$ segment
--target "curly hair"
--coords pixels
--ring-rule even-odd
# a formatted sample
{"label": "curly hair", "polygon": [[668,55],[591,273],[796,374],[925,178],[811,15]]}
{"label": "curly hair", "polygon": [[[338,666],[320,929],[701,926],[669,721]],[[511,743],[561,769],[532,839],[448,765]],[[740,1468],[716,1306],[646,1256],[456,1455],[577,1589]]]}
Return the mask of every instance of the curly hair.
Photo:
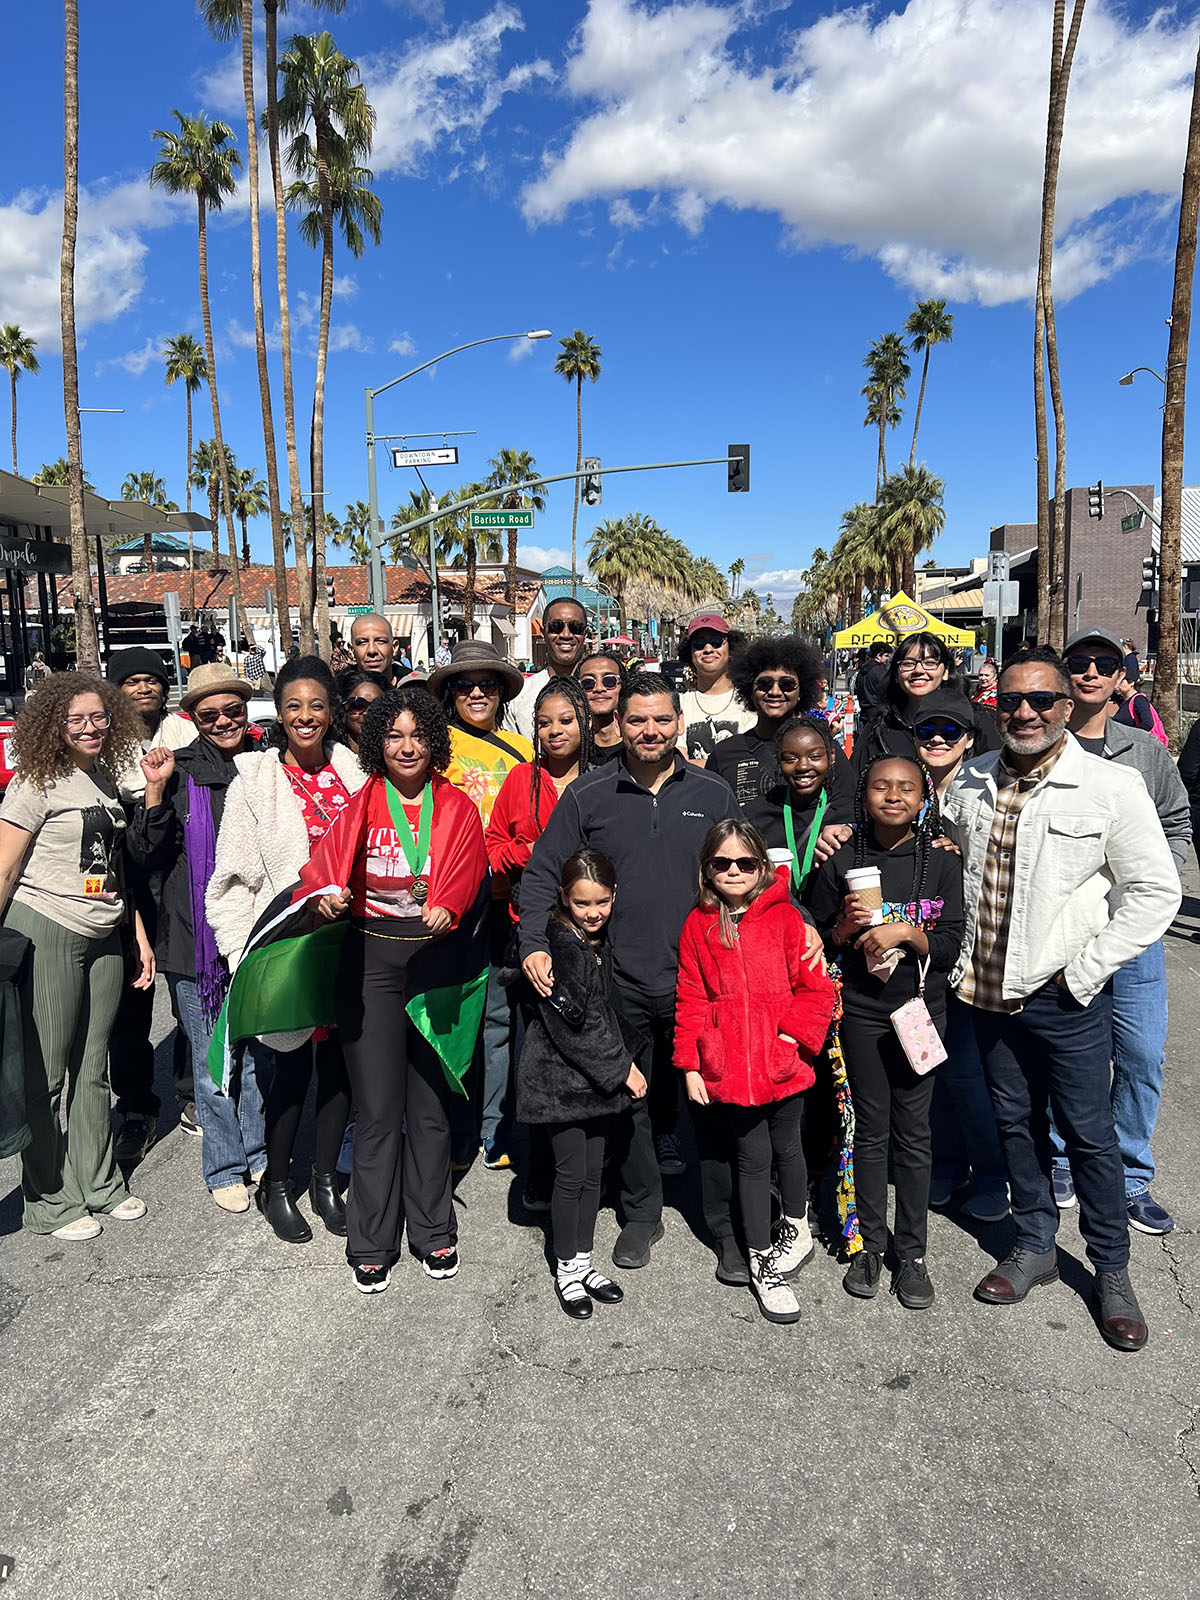
{"label": "curly hair", "polygon": [[799,684],[798,707],[809,708],[815,703],[818,685],[825,678],[825,665],[815,646],[800,636],[794,634],[781,637],[756,638],[735,660],[731,654],[730,677],[739,699],[748,710],[757,711],[753,696],[754,682],[763,671],[782,670],[795,674]]}
{"label": "curly hair", "polygon": [[286,691],[290,685],[299,681],[315,682],[325,693],[329,705],[330,725],[325,742],[344,742],[344,724],[343,709],[335,678],[327,663],[318,657],[309,654],[287,661],[277,675],[273,691],[277,717],[266,736],[263,748],[277,750],[281,757],[287,749],[287,735],[282,723],[281,710]]}
{"label": "curly hair", "polygon": [[446,719],[436,699],[423,689],[406,685],[392,690],[373,703],[365,715],[359,741],[358,757],[363,770],[370,774],[385,774],[384,736],[400,713],[408,712],[415,720],[417,735],[429,748],[431,769],[444,773],[452,758]]}
{"label": "curly hair", "polygon": [[76,766],[63,737],[62,725],[72,701],[85,694],[96,695],[112,719],[96,764],[112,782],[140,757],[143,725],[129,698],[117,685],[84,672],[66,672],[49,675],[27,699],[16,721],[14,736],[14,763],[20,779],[42,789],[55,779],[67,777]]}
{"label": "curly hair", "polygon": [[[746,648],[748,637],[742,630],[730,629],[727,635],[730,662]],[[694,638],[685,636],[679,643],[677,654],[679,661],[690,671],[694,671],[693,662]]]}

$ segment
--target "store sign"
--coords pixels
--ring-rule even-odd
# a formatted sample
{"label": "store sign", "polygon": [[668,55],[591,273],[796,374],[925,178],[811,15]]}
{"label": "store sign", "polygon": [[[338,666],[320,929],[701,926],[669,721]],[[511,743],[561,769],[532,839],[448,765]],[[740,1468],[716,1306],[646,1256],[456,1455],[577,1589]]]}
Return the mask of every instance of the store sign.
{"label": "store sign", "polygon": [[31,573],[65,574],[71,570],[71,553],[69,544],[55,541],[42,541],[12,537],[0,531],[0,569],[8,569]]}

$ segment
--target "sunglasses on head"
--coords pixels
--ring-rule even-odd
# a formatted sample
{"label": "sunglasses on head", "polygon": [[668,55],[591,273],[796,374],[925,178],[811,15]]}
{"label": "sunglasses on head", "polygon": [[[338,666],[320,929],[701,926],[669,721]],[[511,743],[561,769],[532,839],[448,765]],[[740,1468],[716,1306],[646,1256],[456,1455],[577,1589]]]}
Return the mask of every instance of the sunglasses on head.
{"label": "sunglasses on head", "polygon": [[797,690],[799,686],[798,679],[793,676],[785,675],[774,677],[764,675],[757,678],[754,683],[754,690],[765,695],[773,690],[777,690],[785,694],[789,694]]}
{"label": "sunglasses on head", "polygon": [[759,871],[761,863],[754,857],[733,857],[722,855],[714,855],[711,859],[710,864],[713,870],[718,873],[725,873],[735,869],[743,874],[748,875]]}
{"label": "sunglasses on head", "polygon": [[939,722],[925,721],[916,725],[914,731],[918,742],[928,742],[939,736],[947,743],[953,743],[966,735],[969,730],[953,721]]}
{"label": "sunglasses on head", "polygon": [[548,634],[558,634],[565,631],[576,637],[583,636],[586,632],[587,626],[586,622],[578,619],[555,618],[546,623],[544,631]]}
{"label": "sunglasses on head", "polygon": [[477,690],[487,696],[500,693],[500,682],[495,677],[482,677],[477,679],[458,678],[454,680],[452,688],[455,695],[468,695]]}
{"label": "sunglasses on head", "polygon": [[620,685],[620,676],[615,673],[604,673],[599,675],[586,675],[579,680],[581,686],[585,692],[592,692],[598,687],[610,690]]}
{"label": "sunglasses on head", "polygon": [[1088,653],[1073,653],[1065,658],[1065,664],[1069,673],[1073,676],[1082,676],[1087,672],[1089,665],[1094,663],[1097,671],[1102,676],[1116,675],[1124,663],[1114,655],[1096,655]]}
{"label": "sunglasses on head", "polygon": [[1056,702],[1072,698],[1068,694],[1061,692],[1042,691],[1020,692],[999,692],[996,697],[998,709],[1006,713],[1015,712],[1024,702],[1035,712],[1044,713],[1052,709]]}

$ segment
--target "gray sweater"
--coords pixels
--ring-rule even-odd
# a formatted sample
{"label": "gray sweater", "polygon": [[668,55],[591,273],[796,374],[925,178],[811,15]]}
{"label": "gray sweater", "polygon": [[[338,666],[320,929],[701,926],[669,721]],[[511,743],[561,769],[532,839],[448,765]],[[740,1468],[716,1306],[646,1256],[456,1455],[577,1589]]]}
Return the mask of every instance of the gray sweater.
{"label": "gray sweater", "polygon": [[[1165,746],[1152,734],[1117,723],[1110,719],[1105,730],[1103,751],[1092,752],[1120,765],[1134,768],[1140,773],[1157,812],[1177,867],[1182,872],[1191,842],[1191,823],[1189,798],[1176,766]],[[1084,747],[1090,749],[1090,740]]]}

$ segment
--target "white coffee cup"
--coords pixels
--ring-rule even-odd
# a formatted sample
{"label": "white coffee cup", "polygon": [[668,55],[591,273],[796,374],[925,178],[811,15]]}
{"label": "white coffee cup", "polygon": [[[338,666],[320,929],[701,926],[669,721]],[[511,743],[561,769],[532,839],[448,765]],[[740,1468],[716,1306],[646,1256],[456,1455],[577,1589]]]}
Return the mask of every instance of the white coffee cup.
{"label": "white coffee cup", "polygon": [[883,921],[881,875],[880,869],[873,867],[863,867],[846,870],[845,877],[847,891],[858,896],[861,902],[872,910],[871,926],[882,925]]}
{"label": "white coffee cup", "polygon": [[768,849],[767,854],[772,866],[777,869],[781,867],[790,869],[794,859],[792,851],[785,847],[775,847]]}

